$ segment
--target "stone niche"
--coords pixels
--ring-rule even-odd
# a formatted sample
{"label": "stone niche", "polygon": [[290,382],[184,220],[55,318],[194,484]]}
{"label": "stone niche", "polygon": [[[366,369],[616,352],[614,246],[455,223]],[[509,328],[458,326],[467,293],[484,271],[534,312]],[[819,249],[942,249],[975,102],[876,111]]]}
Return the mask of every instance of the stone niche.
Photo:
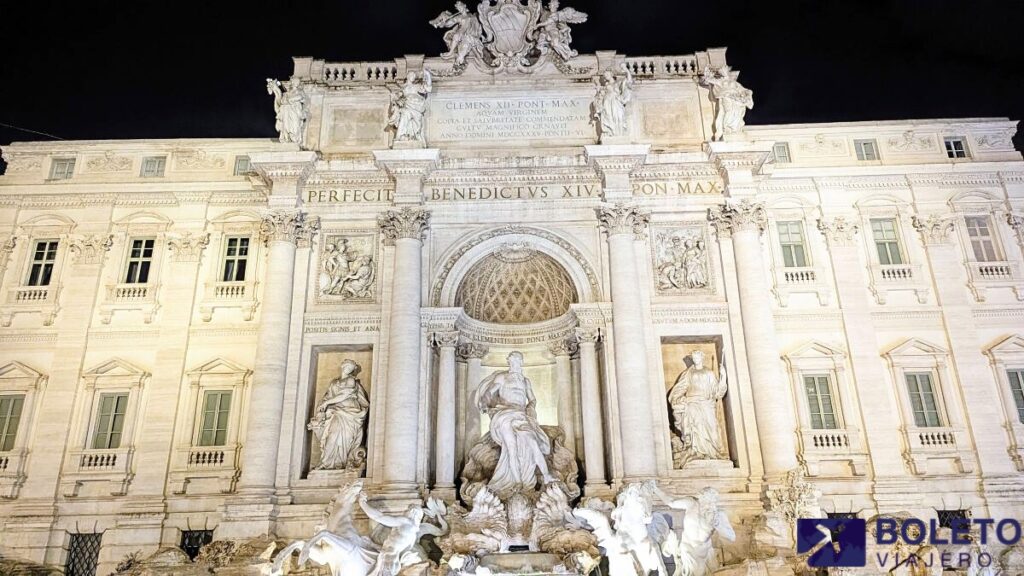
{"label": "stone niche", "polygon": [[[367,399],[371,399],[373,383],[373,350],[371,345],[339,345],[314,347],[310,365],[313,372],[310,379],[311,387],[303,425],[305,432],[305,451],[306,457],[302,469],[307,479],[336,483],[344,479],[362,477],[365,472],[365,460],[358,467],[330,470],[316,470],[322,461],[321,446],[314,433],[306,428],[331,384],[332,380],[338,378],[343,361],[347,359],[355,361],[361,368],[356,377],[365,390]],[[365,449],[369,431],[369,424],[373,409],[371,405],[363,429],[363,445]]]}
{"label": "stone niche", "polygon": [[670,336],[661,338],[661,349],[664,391],[662,398],[668,417],[669,432],[673,449],[674,468],[708,468],[707,472],[714,473],[709,469],[732,468],[735,461],[736,447],[730,424],[733,420],[729,407],[728,396],[736,382],[734,374],[729,373],[727,377],[729,390],[724,398],[717,403],[716,414],[719,431],[719,441],[723,451],[722,460],[691,460],[687,462],[681,461],[680,451],[683,447],[683,441],[676,429],[672,408],[667,398],[680,375],[692,365],[691,354],[698,350],[704,354],[704,367],[709,369],[717,376],[721,376],[722,354],[722,336]]}

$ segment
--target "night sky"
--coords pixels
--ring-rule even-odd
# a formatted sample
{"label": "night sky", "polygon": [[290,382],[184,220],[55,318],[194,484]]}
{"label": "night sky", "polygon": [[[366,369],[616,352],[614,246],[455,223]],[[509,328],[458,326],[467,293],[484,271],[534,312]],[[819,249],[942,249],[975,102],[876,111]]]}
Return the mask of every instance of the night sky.
{"label": "night sky", "polygon": [[[4,81],[0,93],[0,122],[71,139],[276,136],[265,78],[290,76],[292,55],[307,55],[330,60],[388,60],[404,54],[436,55],[443,51],[442,33],[427,23],[455,0],[404,1],[384,0],[357,2],[346,0],[256,2],[206,1],[60,2],[0,0],[0,65]],[[687,54],[713,46],[728,46],[728,61],[741,72],[741,81],[754,91],[755,107],[746,117],[750,124],[986,116],[1024,117],[1024,1],[933,0],[884,2],[823,0],[738,2],[717,0],[566,0],[562,3],[589,13],[590,21],[574,27],[574,47],[583,53],[606,48],[634,56]],[[48,138],[0,126],[0,143]]]}

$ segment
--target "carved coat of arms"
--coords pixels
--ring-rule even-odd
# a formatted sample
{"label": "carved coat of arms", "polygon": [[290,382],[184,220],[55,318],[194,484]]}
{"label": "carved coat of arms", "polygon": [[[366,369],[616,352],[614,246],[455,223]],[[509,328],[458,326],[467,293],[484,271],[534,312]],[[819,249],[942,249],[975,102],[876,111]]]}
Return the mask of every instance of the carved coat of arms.
{"label": "carved coat of arms", "polygon": [[525,6],[518,0],[499,0],[498,5],[490,5],[489,1],[482,2],[478,8],[478,14],[484,29],[484,43],[496,57],[511,59],[524,56],[532,46],[528,36],[534,29],[539,19],[542,9],[540,0],[529,0]]}

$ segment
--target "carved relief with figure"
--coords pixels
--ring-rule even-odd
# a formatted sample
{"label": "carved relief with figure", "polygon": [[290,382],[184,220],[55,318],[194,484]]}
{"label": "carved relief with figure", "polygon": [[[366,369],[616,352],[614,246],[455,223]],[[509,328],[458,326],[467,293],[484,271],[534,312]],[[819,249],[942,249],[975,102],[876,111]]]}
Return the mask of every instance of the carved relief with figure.
{"label": "carved relief with figure", "polygon": [[374,235],[354,235],[348,236],[326,235],[321,260],[321,270],[319,284],[319,293],[322,300],[336,299],[349,302],[372,301],[375,295],[376,281],[376,265],[373,255],[376,243]]}
{"label": "carved relief with figure", "polygon": [[710,284],[710,277],[707,246],[702,230],[697,229],[675,230],[658,233],[654,245],[658,287],[660,293],[675,293],[708,288]]}

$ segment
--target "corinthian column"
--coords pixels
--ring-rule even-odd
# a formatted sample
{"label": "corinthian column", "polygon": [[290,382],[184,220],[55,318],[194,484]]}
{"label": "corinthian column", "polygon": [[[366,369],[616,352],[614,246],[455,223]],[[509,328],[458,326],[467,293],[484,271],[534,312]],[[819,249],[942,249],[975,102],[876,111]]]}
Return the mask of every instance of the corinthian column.
{"label": "corinthian column", "polygon": [[406,207],[399,210],[390,210],[379,216],[378,223],[385,239],[395,246],[392,292],[390,299],[390,344],[388,352],[383,479],[389,489],[396,492],[415,492],[417,485],[420,387],[422,260],[423,237],[429,226],[430,212],[418,208]]}
{"label": "corinthian column", "polygon": [[557,341],[550,345],[550,350],[554,356],[556,365],[556,380],[558,415],[558,421],[564,435],[564,446],[575,454],[576,446],[574,399],[572,380],[571,357],[579,347],[574,340],[566,339]]}
{"label": "corinthian column", "polygon": [[465,359],[467,364],[465,392],[466,398],[464,415],[465,419],[463,446],[463,452],[466,456],[480,438],[481,434],[480,427],[480,413],[475,404],[476,391],[482,379],[482,360],[487,354],[489,350],[486,346],[475,343],[465,343],[458,346],[458,354]]}
{"label": "corinthian column", "polygon": [[456,377],[455,356],[459,335],[458,331],[437,332],[432,336],[433,344],[438,350],[439,359],[438,370],[438,386],[436,410],[435,455],[435,489],[454,489],[455,465],[455,455],[456,451],[455,440],[456,423],[455,419],[456,401]]}
{"label": "corinthian column", "polygon": [[582,430],[583,435],[584,461],[588,490],[592,487],[600,488],[606,485],[606,477],[603,431],[603,421],[598,363],[596,352],[596,345],[600,337],[600,332],[595,328],[576,328],[575,333],[579,346]]}
{"label": "corinthian column", "polygon": [[755,419],[757,426],[766,478],[773,481],[797,466],[795,435],[796,427],[791,401],[792,396],[779,369],[780,354],[778,348],[769,290],[767,285],[760,238],[767,224],[767,216],[762,204],[744,200],[738,203],[727,203],[710,211],[709,218],[720,239],[731,238],[735,257],[740,309],[753,397]]}
{"label": "corinthian column", "polygon": [[643,311],[638,270],[633,243],[635,237],[645,232],[650,216],[635,206],[617,204],[597,209],[597,217],[606,233],[609,246],[615,369],[624,480],[628,481],[657,475],[657,465],[643,319]]}

